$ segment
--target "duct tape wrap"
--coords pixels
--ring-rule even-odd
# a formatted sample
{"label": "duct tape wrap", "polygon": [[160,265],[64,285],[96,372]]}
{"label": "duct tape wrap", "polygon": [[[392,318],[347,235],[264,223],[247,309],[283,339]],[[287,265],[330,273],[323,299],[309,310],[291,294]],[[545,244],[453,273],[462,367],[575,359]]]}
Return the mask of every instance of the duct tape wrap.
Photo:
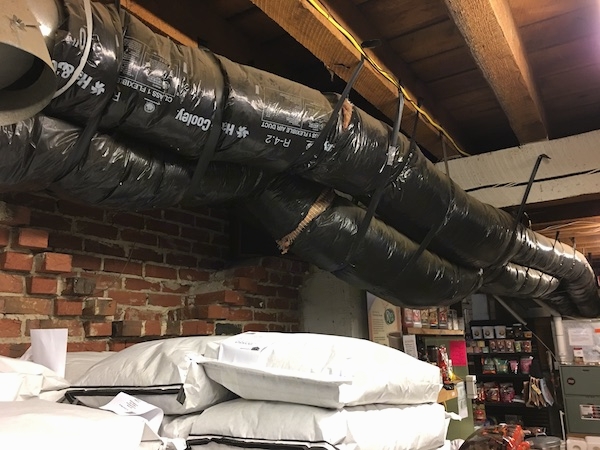
{"label": "duct tape wrap", "polygon": [[484,270],[484,279],[481,291],[485,293],[499,295],[508,295],[512,297],[529,298],[538,298],[547,296],[556,290],[559,285],[559,280],[554,277],[537,270],[510,263],[503,266]]}
{"label": "duct tape wrap", "polygon": [[[419,246],[376,218],[371,223],[363,242],[358,249],[354,263],[335,274],[340,278],[398,305],[421,307],[450,304],[460,300],[478,289],[481,283],[481,271],[461,268],[426,251],[410,266],[405,265]],[[290,248],[293,253],[327,271],[332,271],[339,267],[352,243],[357,227],[365,213],[363,209],[340,197],[336,196],[331,205],[311,221],[304,230],[297,235]],[[279,178],[272,182],[262,194],[245,203],[247,208],[277,240],[293,232],[323,192],[320,186],[299,179]]]}

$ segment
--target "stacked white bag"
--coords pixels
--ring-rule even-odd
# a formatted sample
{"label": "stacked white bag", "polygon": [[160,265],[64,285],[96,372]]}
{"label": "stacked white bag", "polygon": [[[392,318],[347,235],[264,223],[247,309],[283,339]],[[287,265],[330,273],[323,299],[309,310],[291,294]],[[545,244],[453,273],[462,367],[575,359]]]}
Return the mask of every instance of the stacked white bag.
{"label": "stacked white bag", "polygon": [[312,448],[346,450],[428,450],[443,447],[448,421],[443,407],[435,402],[442,385],[438,368],[391,348],[360,339],[316,334],[245,333],[207,346],[203,366],[208,377],[241,397],[209,408],[197,417],[184,417],[165,425],[165,429],[182,433],[191,430],[188,444],[195,450],[207,449],[207,445],[216,450],[244,447],[249,448]]}

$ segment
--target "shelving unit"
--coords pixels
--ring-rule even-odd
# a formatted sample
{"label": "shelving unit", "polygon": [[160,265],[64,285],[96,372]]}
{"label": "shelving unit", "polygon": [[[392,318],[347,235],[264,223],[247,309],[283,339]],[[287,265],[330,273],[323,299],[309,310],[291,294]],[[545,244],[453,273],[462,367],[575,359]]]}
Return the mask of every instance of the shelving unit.
{"label": "shelving unit", "polygon": [[420,335],[435,336],[464,336],[464,330],[456,330],[433,328],[420,328],[408,327],[406,330],[408,334]]}
{"label": "shelving unit", "polygon": [[[516,395],[522,398],[523,384],[530,379],[530,373],[522,373],[522,368],[519,363],[519,373],[483,373],[483,359],[488,358],[519,361],[525,357],[532,357],[534,361],[542,361],[534,338],[527,337],[489,338],[473,339],[467,336],[468,341],[484,341],[484,343],[477,343],[482,352],[467,354],[469,373],[475,375],[479,383],[495,382],[499,385],[506,383],[512,384]],[[526,426],[542,426],[553,432],[556,425],[556,419],[558,415],[556,407],[539,408],[529,407],[523,402],[480,401],[474,400],[473,408],[477,410],[479,404],[484,406],[487,419],[498,422],[519,422]],[[509,352],[504,351],[498,352],[489,352],[491,340],[497,341],[502,340],[531,341],[531,351]],[[470,323],[476,326],[508,325],[490,321],[479,321]],[[530,368],[534,376],[540,376],[539,369],[536,364]],[[505,342],[502,347],[506,346]]]}

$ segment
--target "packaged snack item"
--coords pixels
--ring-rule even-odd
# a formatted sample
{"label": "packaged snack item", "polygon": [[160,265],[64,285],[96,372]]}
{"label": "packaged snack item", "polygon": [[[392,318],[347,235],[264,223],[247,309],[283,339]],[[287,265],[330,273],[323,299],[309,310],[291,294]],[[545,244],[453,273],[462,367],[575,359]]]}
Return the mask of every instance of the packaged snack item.
{"label": "packaged snack item", "polygon": [[511,353],[515,352],[515,341],[512,339],[506,339],[505,344],[505,350],[507,353]]}
{"label": "packaged snack item", "polygon": [[514,398],[515,398],[515,391],[514,387],[512,383],[504,383],[500,385],[500,401],[504,403],[512,403]]}
{"label": "packaged snack item", "polygon": [[437,308],[430,308],[429,311],[429,324],[430,328],[438,328],[438,312]]}
{"label": "packaged snack item", "polygon": [[496,372],[496,368],[495,363],[493,358],[489,357],[486,357],[482,359],[482,373],[485,374],[495,374]]}
{"label": "packaged snack item", "polygon": [[531,353],[532,351],[532,344],[531,340],[526,340],[522,341],[522,352],[527,353]]}
{"label": "packaged snack item", "polygon": [[499,339],[496,341],[497,351],[497,352],[502,353],[506,352],[505,339]]}
{"label": "packaged snack item", "polygon": [[438,308],[438,328],[442,329],[446,329],[451,328],[449,325],[449,307],[447,306],[443,306]]}
{"label": "packaged snack item", "polygon": [[429,328],[429,310],[427,309],[421,309],[420,312],[420,320],[422,328]]}
{"label": "packaged snack item", "polygon": [[476,340],[478,339],[482,339],[483,335],[483,330],[481,326],[472,326],[471,329],[471,334],[472,338]]}
{"label": "packaged snack item", "polygon": [[490,352],[494,353],[497,352],[497,345],[496,340],[490,340],[489,342],[489,346]]}
{"label": "packaged snack item", "polygon": [[451,379],[451,369],[450,365],[447,351],[445,346],[438,346],[438,366],[440,369],[442,376],[442,380],[444,384],[451,384],[452,380]]}
{"label": "packaged snack item", "polygon": [[508,374],[509,372],[509,365],[507,359],[495,358],[496,372],[498,374]]}
{"label": "packaged snack item", "polygon": [[499,386],[495,383],[485,383],[485,391],[486,401],[489,402],[500,402],[500,390]]}
{"label": "packaged snack item", "polygon": [[510,360],[509,363],[509,369],[511,373],[516,374],[518,373],[519,363],[519,361],[515,360]]}
{"label": "packaged snack item", "polygon": [[529,374],[533,358],[534,357],[528,356],[530,357],[522,357],[520,360],[520,369],[521,373],[525,374]]}
{"label": "packaged snack item", "polygon": [[522,352],[522,341],[519,341],[515,340],[514,343],[514,351],[518,353]]}
{"label": "packaged snack item", "polygon": [[403,308],[403,317],[404,325],[407,327],[413,327],[414,324],[413,319],[413,310],[410,308]]}
{"label": "packaged snack item", "polygon": [[413,327],[417,328],[421,328],[422,327],[421,318],[421,314],[420,310],[416,309],[412,309],[413,318],[412,319]]}

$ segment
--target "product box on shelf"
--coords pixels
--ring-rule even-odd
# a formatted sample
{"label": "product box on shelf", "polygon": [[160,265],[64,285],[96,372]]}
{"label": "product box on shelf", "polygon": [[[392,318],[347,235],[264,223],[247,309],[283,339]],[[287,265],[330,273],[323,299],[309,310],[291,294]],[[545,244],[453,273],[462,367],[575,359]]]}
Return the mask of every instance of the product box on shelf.
{"label": "product box on shelf", "polygon": [[398,332],[402,331],[402,308],[394,305],[378,297],[368,293],[367,298],[369,337],[370,341],[389,346],[388,334],[392,332]]}

